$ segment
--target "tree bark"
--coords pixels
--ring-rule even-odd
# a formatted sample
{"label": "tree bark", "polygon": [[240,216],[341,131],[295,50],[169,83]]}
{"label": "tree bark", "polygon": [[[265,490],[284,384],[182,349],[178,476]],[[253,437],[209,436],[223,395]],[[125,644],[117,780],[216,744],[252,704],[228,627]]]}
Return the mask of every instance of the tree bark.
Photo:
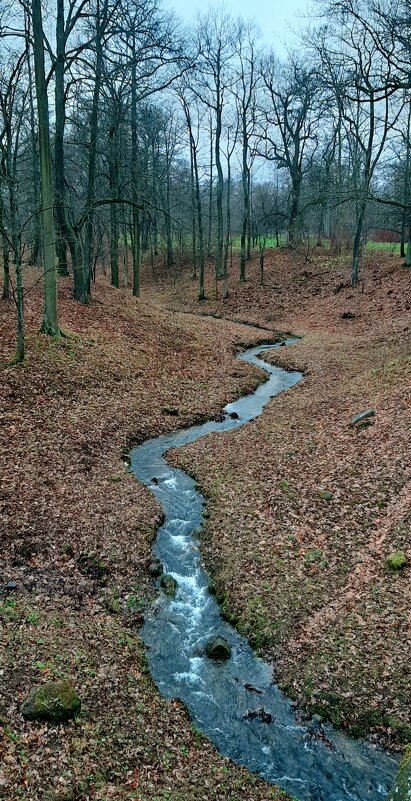
{"label": "tree bark", "polygon": [[137,142],[137,80],[136,47],[135,30],[132,31],[132,57],[131,80],[131,158],[132,196],[134,203],[132,211],[132,224],[133,228],[132,247],[133,281],[133,294],[136,298],[140,296],[140,228],[139,211],[136,205],[138,198],[138,188],[137,183],[138,179],[137,168],[138,151]]}
{"label": "tree bark", "polygon": [[98,111],[102,74],[103,56],[102,41],[108,18],[108,0],[104,0],[102,10],[100,15],[100,0],[97,0],[96,11],[96,32],[95,36],[96,64],[91,113],[90,118],[90,127],[89,150],[87,173],[87,191],[86,206],[88,217],[85,232],[84,265],[83,295],[89,297],[90,293],[91,277],[93,270],[94,214],[93,204],[95,199],[96,165],[97,161],[97,143],[99,127],[98,122]]}
{"label": "tree bark", "polygon": [[218,63],[217,70],[216,93],[217,98],[216,117],[215,148],[215,158],[217,173],[217,187],[216,200],[217,222],[217,241],[215,265],[216,278],[217,280],[222,276],[223,248],[223,199],[224,179],[221,161],[220,143],[222,131],[222,107],[220,83],[220,68]]}
{"label": "tree bark", "polygon": [[[3,267],[3,279],[2,300],[7,301],[10,296],[10,261],[9,244],[6,237],[2,233],[2,245]],[[4,228],[4,207],[2,194],[0,190],[0,226],[3,232]]]}
{"label": "tree bark", "polygon": [[190,147],[190,180],[191,202],[191,212],[192,234],[192,257],[193,261],[192,268],[192,278],[195,280],[197,276],[197,265],[196,242],[196,216],[195,193],[195,189],[194,168],[192,147]]}
{"label": "tree bark", "polygon": [[109,171],[110,193],[111,198],[114,202],[110,202],[110,261],[111,285],[117,289],[119,286],[119,249],[118,245],[119,235],[118,212],[118,119],[115,119],[109,132]]}
{"label": "tree bark", "polygon": [[65,49],[65,37],[64,0],[57,0],[56,45],[55,80],[55,130],[54,153],[56,230],[57,238],[56,246],[59,276],[68,276],[67,253],[67,245],[70,251],[74,280],[74,297],[83,302],[87,302],[87,292],[84,298],[83,275],[83,267],[80,243],[73,228],[68,220],[65,199],[65,163],[64,140],[65,118],[65,96],[64,75],[66,54]]}
{"label": "tree bark", "polygon": [[37,104],[39,140],[40,179],[41,193],[42,249],[44,276],[44,300],[42,332],[54,336],[59,334],[57,315],[57,294],[55,252],[55,244],[52,173],[47,89],[45,77],[43,31],[40,0],[32,0],[33,47]]}
{"label": "tree bark", "polygon": [[207,254],[209,258],[211,255],[212,230],[213,208],[213,164],[214,152],[213,133],[211,113],[210,114],[210,182],[209,187],[208,220]]}
{"label": "tree bark", "polygon": [[242,117],[242,181],[243,197],[242,220],[240,246],[240,282],[246,282],[246,242],[249,217],[249,178],[248,155],[247,120],[245,107],[243,108]]}
{"label": "tree bark", "polygon": [[32,169],[33,205],[35,211],[34,218],[33,245],[31,251],[29,262],[29,266],[36,266],[39,258],[41,243],[40,216],[39,215],[40,205],[38,188],[40,183],[38,161],[39,163],[38,154],[35,119],[31,58],[28,46],[27,49],[27,58],[28,78],[29,100],[30,130]]}

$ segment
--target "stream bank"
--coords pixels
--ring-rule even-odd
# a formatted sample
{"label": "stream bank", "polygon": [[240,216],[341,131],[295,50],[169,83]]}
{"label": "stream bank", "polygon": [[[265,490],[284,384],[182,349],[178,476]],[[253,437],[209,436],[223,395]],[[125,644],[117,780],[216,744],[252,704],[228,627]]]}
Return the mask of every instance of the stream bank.
{"label": "stream bank", "polygon": [[[152,614],[146,619],[141,635],[147,647],[147,658],[151,673],[161,693],[167,697],[182,699],[196,724],[224,754],[302,801],[377,801],[386,797],[397,768],[397,760],[363,741],[355,741],[313,719],[309,725],[302,725],[296,716],[294,707],[273,684],[270,667],[256,658],[245,640],[234,629],[221,619],[218,604],[208,591],[208,578],[202,567],[199,551],[194,536],[201,526],[204,500],[196,489],[192,478],[167,464],[163,456],[170,449],[183,447],[209,434],[237,429],[260,415],[269,399],[295,385],[302,377],[301,373],[284,371],[261,360],[260,355],[279,345],[255,347],[240,355],[240,359],[261,367],[270,377],[254,392],[225,407],[222,419],[147,441],[131,452],[131,466],[136,477],[149,488],[164,512],[165,520],[159,530],[153,552],[176,585],[175,599],[161,594]],[[205,651],[209,638],[219,634],[228,641],[232,654],[230,659],[218,665],[207,658]]]}

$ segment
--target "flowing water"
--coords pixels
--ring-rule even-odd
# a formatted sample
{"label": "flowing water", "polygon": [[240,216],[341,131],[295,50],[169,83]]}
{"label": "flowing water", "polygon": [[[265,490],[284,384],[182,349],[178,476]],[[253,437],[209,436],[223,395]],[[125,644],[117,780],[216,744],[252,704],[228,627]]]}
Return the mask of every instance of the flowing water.
{"label": "flowing water", "polygon": [[[221,619],[217,601],[208,591],[208,578],[202,566],[196,534],[201,527],[204,501],[193,480],[183,472],[168,465],[163,457],[169,449],[182,447],[212,432],[229,432],[258,417],[270,398],[294,386],[303,376],[298,372],[288,372],[264,362],[259,355],[279,345],[266,345],[249,349],[237,357],[261,368],[268,374],[268,380],[253,393],[227,405],[223,422],[212,421],[144,442],[131,452],[131,467],[137,479],[149,488],[164,511],[164,522],[158,532],[153,552],[163,565],[164,572],[174,577],[179,585],[174,599],[161,592],[140,633],[147,648],[147,660],[153,678],[163,696],[181,699],[187,707],[195,724],[223,754],[281,788],[300,801],[383,801],[399,766],[396,759],[366,742],[353,740],[330,726],[312,721],[303,725],[293,705],[272,682],[271,668],[254,655],[246,640],[232,627]],[[233,654],[228,661],[219,663],[208,659],[204,652],[205,644],[213,635],[222,635],[230,644]]]}

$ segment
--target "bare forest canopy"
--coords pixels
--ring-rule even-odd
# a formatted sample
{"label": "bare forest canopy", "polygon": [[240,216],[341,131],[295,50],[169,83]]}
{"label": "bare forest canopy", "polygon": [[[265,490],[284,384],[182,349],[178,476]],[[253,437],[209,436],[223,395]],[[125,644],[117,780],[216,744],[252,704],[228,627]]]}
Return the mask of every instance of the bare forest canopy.
{"label": "bare forest canopy", "polygon": [[408,267],[411,263],[411,12],[408,0],[326,0],[320,3],[297,48],[283,61],[260,47],[260,34],[254,25],[213,9],[199,19],[194,29],[187,30],[155,0],[63,0],[42,4],[39,0],[2,0],[0,8],[0,52],[1,158],[0,229],[3,269],[3,299],[14,298],[17,312],[17,360],[24,359],[24,270],[37,265],[44,288],[43,332],[53,335],[59,334],[55,276],[72,274],[75,299],[87,304],[98,264],[109,263],[112,286],[118,287],[121,259],[132,264],[132,293],[138,297],[140,263],[145,254],[161,255],[170,270],[179,252],[189,256],[200,299],[204,298],[204,265],[211,257],[227,291],[228,255],[234,244],[239,250],[239,281],[246,281],[246,266],[253,244],[298,247],[303,243],[326,244],[337,251],[347,245],[352,249],[351,283],[356,286],[363,244],[376,232],[399,243]]}

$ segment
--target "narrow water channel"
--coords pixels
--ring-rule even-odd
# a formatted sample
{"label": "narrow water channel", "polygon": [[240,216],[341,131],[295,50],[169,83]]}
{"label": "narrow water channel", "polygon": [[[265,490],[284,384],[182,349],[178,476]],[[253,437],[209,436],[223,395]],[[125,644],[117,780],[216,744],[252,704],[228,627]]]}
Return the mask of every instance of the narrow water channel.
{"label": "narrow water channel", "polygon": [[[312,722],[302,725],[293,706],[273,683],[269,666],[256,657],[245,639],[232,627],[221,619],[218,604],[208,590],[208,578],[202,566],[196,535],[201,527],[204,501],[193,480],[183,472],[168,465],[163,457],[169,449],[182,447],[212,432],[227,432],[240,427],[259,416],[270,398],[291,388],[301,380],[302,374],[271,366],[260,358],[265,351],[275,349],[279,345],[265,345],[249,349],[237,357],[265,370],[269,378],[252,393],[225,407],[223,422],[212,421],[147,441],[131,452],[131,466],[136,478],[150,489],[164,511],[165,521],[159,530],[152,553],[163,563],[164,571],[176,579],[178,586],[175,598],[170,598],[162,592],[140,631],[147,648],[147,660],[153,679],[164,697],[181,699],[187,707],[194,723],[216,746],[221,753],[281,788],[300,801],[383,801],[392,783],[398,766],[396,759],[366,742],[352,739],[328,725]],[[213,635],[222,635],[229,643],[233,653],[229,661],[217,663],[207,658],[204,651],[206,644]],[[295,340],[288,339],[285,344],[291,345]]]}

